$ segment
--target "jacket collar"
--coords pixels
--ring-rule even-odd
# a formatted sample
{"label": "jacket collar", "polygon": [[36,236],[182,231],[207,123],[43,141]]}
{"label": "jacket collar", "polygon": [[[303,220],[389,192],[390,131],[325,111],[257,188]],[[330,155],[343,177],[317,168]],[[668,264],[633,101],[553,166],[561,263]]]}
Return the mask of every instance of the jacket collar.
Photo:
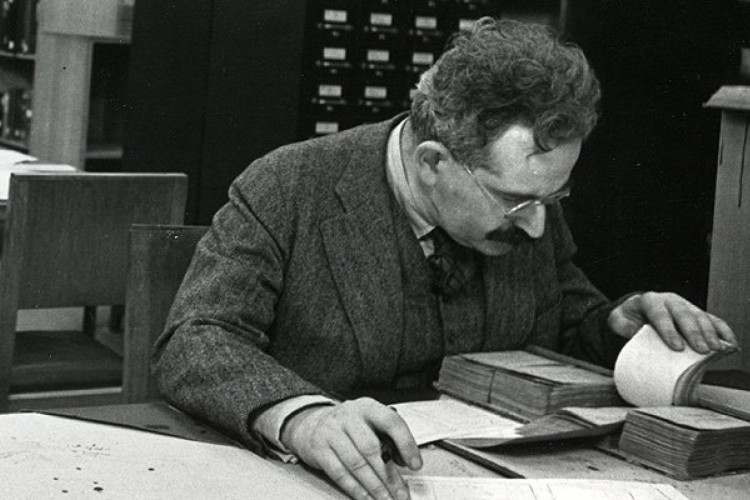
{"label": "jacket collar", "polygon": [[353,153],[335,189],[343,209],[340,215],[322,222],[321,231],[329,265],[359,346],[363,377],[370,384],[387,384],[394,378],[398,364],[398,355],[402,345],[404,300],[396,235],[394,230],[392,193],[385,177],[386,146],[390,132],[405,115],[399,115],[386,122],[359,128],[351,138]]}

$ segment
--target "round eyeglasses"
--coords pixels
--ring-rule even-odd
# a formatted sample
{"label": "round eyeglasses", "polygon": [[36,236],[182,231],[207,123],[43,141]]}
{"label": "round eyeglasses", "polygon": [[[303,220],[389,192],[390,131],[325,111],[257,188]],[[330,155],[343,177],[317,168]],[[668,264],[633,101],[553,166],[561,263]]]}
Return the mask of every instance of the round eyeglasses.
{"label": "round eyeglasses", "polygon": [[542,198],[530,198],[514,205],[507,211],[503,206],[479,181],[471,169],[462,163],[461,165],[488,199],[489,199],[500,209],[505,219],[509,219],[527,209],[541,205],[551,205],[571,195],[571,187],[569,182],[558,190]]}

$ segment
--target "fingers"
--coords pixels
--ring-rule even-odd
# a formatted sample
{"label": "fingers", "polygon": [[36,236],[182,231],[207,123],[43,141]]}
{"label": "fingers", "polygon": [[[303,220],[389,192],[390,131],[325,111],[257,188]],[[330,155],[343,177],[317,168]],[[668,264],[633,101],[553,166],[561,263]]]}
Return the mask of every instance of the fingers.
{"label": "fingers", "polygon": [[371,427],[363,420],[354,420],[345,427],[346,434],[350,441],[350,445],[337,448],[336,453],[343,462],[366,489],[376,498],[408,498],[407,488],[394,463],[383,461],[383,441]]}
{"label": "fingers", "polygon": [[392,499],[405,500],[409,498],[407,486],[393,464],[384,464],[380,458],[380,445],[373,433],[374,443],[367,440],[359,439],[357,443],[353,442],[348,435],[342,435],[340,441],[329,448],[319,462],[324,472],[345,492],[353,498],[362,499],[388,500]]}
{"label": "fingers", "polygon": [[735,334],[725,321],[702,310],[677,294],[648,292],[623,304],[610,315],[609,322],[611,328],[618,326],[622,329],[637,323],[639,318],[644,322],[651,324],[663,340],[671,349],[679,351],[684,349],[686,343],[695,351],[703,354],[738,346]]}
{"label": "fingers", "polygon": [[617,334],[628,339],[632,337],[643,325],[646,320],[641,313],[640,302],[641,295],[636,295],[631,297],[611,311],[607,321],[609,328]]}
{"label": "fingers", "polygon": [[413,470],[419,470],[422,466],[422,461],[420,452],[416,442],[408,427],[401,417],[393,409],[388,409],[387,413],[373,413],[370,417],[371,424],[382,433],[385,434],[396,448],[395,451],[398,457],[394,457],[400,465],[406,466]]}
{"label": "fingers", "polygon": [[708,317],[713,325],[719,338],[728,344],[732,347],[738,347],[738,342],[737,337],[729,325],[722,319],[710,313],[706,313]]}
{"label": "fingers", "polygon": [[421,466],[421,456],[408,427],[398,414],[391,409],[371,399],[363,398],[309,413],[308,418],[298,425],[292,419],[289,432],[285,435],[290,441],[287,445],[303,460],[310,465],[321,469],[345,492],[353,498],[362,499],[392,499],[405,500],[409,498],[408,488],[395,464],[383,460],[384,435],[393,443],[393,447],[409,464],[417,467]]}

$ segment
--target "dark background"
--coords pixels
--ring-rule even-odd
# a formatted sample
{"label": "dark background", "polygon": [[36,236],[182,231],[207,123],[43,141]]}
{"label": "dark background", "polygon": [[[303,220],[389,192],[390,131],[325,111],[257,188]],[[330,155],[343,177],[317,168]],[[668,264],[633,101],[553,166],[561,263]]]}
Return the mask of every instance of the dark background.
{"label": "dark background", "polygon": [[[710,235],[720,117],[718,112],[701,107],[720,86],[739,82],[740,48],[744,43],[745,3],[734,0],[570,0],[566,2],[538,0],[531,2],[491,2],[505,14],[521,4],[545,18],[557,19],[563,4],[564,34],[584,48],[599,76],[603,86],[603,115],[599,126],[587,143],[575,173],[575,194],[565,205],[579,249],[578,263],[604,292],[613,297],[637,289],[673,290],[705,307]],[[126,123],[123,165],[124,170],[183,171],[191,176],[187,222],[207,225],[216,209],[225,202],[227,185],[254,159],[280,145],[299,139],[300,121],[305,103],[300,102],[305,75],[305,47],[309,40],[307,12],[319,2],[296,0],[137,0],[130,56],[129,113]]]}
{"label": "dark background", "polygon": [[710,239],[721,113],[702,106],[720,86],[739,82],[741,31],[739,3],[717,0],[618,1],[610,0],[581,2],[574,0],[569,15],[569,36],[585,50],[599,76],[603,88],[602,120],[587,144],[575,172],[576,193],[567,206],[573,232],[580,249],[578,261],[593,281],[612,297],[634,290],[673,290],[705,307],[709,262]]}

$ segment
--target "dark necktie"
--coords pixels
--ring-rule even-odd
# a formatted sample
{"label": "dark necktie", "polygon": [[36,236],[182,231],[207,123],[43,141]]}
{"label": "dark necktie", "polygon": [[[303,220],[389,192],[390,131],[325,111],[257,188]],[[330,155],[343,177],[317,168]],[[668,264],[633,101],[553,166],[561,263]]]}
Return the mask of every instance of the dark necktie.
{"label": "dark necktie", "polygon": [[426,236],[433,240],[434,248],[434,253],[428,257],[428,262],[433,272],[433,290],[437,293],[446,297],[455,296],[466,284],[468,280],[466,265],[462,265],[462,259],[466,254],[460,245],[450,238],[445,231],[437,227]]}

